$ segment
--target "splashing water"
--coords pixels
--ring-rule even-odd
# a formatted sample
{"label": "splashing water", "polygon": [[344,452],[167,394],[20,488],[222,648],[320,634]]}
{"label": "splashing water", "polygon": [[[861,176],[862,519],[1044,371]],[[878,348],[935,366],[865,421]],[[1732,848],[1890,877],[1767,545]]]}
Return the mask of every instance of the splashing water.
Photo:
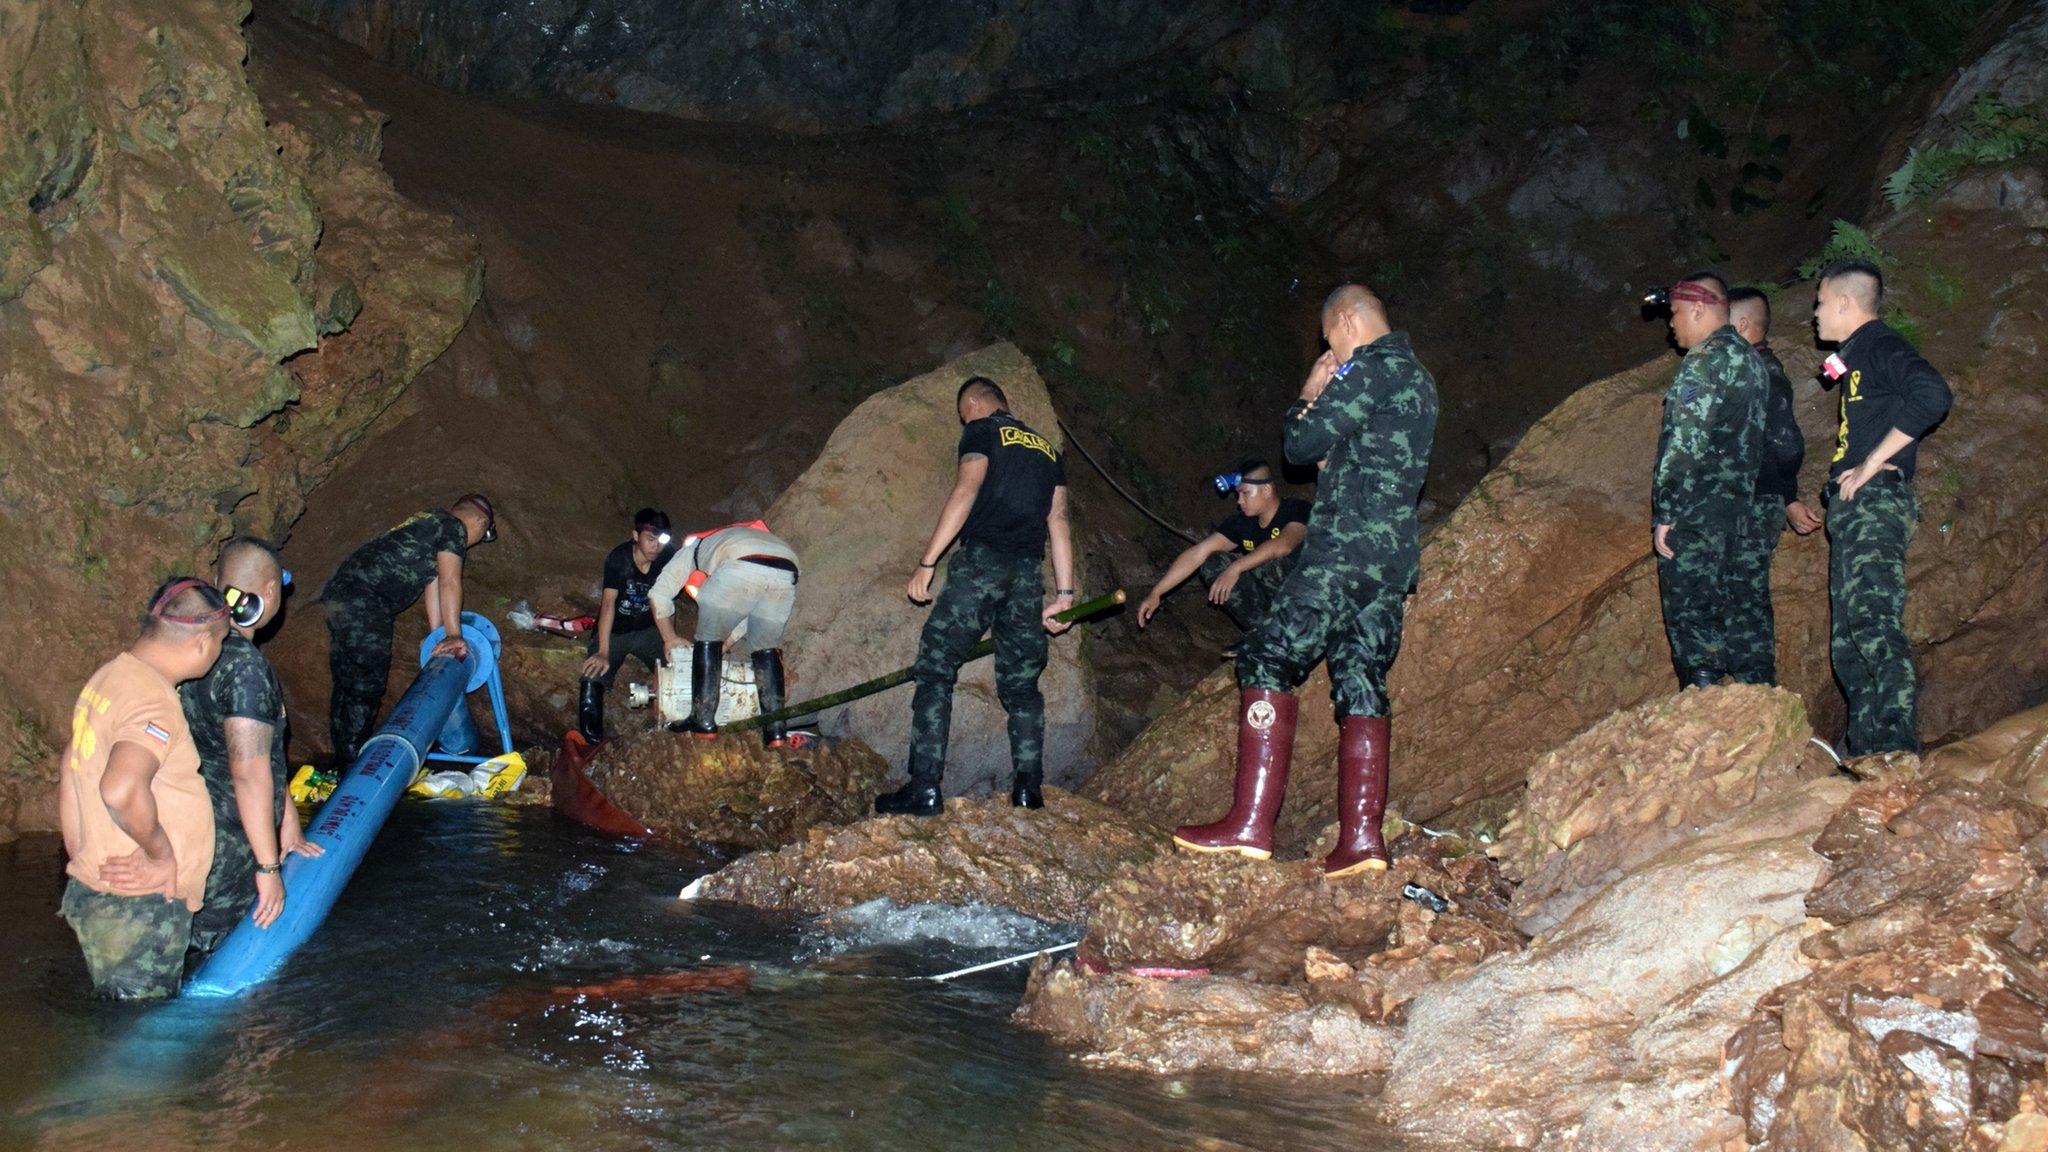
{"label": "splashing water", "polygon": [[1385,1150],[1399,1145],[1363,1124],[1365,1097],[1358,1084],[1221,1076],[1162,1079],[1090,1068],[1009,1021],[1026,977],[1021,964],[945,985],[847,977],[925,974],[1071,939],[1075,930],[984,907],[864,905],[813,925],[720,904],[677,902],[676,889],[716,860],[591,837],[537,810],[418,803],[402,805],[325,927],[274,982],[238,999],[141,1008],[89,1001],[75,942],[54,913],[63,878],[56,837],[35,835],[0,848],[0,966],[0,1047],[16,1055],[0,1085],[0,1147],[50,1150],[319,1147],[324,1150],[625,1149],[1118,1149],[1193,1147]]}

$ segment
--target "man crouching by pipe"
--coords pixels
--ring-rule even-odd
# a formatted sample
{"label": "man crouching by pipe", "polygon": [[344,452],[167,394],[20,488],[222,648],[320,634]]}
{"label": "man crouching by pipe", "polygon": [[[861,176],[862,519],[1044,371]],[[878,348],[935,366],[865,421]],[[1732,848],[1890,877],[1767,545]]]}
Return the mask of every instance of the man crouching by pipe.
{"label": "man crouching by pipe", "polygon": [[[672,674],[680,674],[685,650],[673,625],[677,598],[686,593],[697,603],[697,619],[689,659],[692,715],[682,728],[703,738],[715,737],[725,643],[743,623],[745,628],[741,642],[750,654],[762,714],[779,710],[785,702],[785,674],[781,641],[795,602],[798,568],[796,551],[756,519],[686,536],[650,591],[655,619]],[[762,726],[763,743],[774,749],[787,743],[786,724],[778,721]]]}
{"label": "man crouching by pipe", "polygon": [[1339,842],[1322,864],[1326,877],[1387,868],[1388,856],[1380,829],[1388,789],[1389,711],[1386,676],[1399,648],[1406,594],[1414,587],[1420,557],[1416,506],[1428,465],[1439,401],[1433,379],[1416,358],[1407,333],[1391,331],[1383,303],[1365,287],[1342,285],[1325,300],[1320,323],[1329,349],[1317,360],[1285,422],[1286,459],[1303,466],[1326,458],[1299,561],[1241,651],[1236,668],[1241,691],[1235,794],[1232,809],[1217,823],[1177,828],[1174,843],[1189,850],[1271,858],[1274,825],[1285,795],[1297,713],[1295,691],[1326,651],[1339,727]]}

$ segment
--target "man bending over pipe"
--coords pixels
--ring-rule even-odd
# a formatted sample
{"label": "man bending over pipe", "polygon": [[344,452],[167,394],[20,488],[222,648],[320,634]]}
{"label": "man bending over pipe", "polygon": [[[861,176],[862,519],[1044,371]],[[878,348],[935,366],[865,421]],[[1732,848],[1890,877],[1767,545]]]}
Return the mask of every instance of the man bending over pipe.
{"label": "man bending over pipe", "polygon": [[[1305,539],[1310,506],[1306,500],[1280,497],[1273,468],[1263,459],[1247,459],[1215,482],[1222,488],[1227,480],[1235,493],[1237,513],[1219,522],[1211,533],[1178,555],[1137,609],[1138,626],[1144,628],[1159,609],[1164,597],[1198,571],[1209,587],[1208,601],[1224,609],[1245,633],[1254,629],[1263,617]],[[1241,645],[1234,643],[1223,654],[1234,659]]]}
{"label": "man bending over pipe", "polygon": [[460,631],[462,571],[468,548],[496,540],[494,508],[481,493],[462,496],[449,511],[419,512],[356,549],[339,567],[322,591],[330,638],[330,731],[338,771],[352,763],[375,721],[388,684],[397,617],[422,596],[430,630],[448,624],[448,633],[433,655],[468,656]]}

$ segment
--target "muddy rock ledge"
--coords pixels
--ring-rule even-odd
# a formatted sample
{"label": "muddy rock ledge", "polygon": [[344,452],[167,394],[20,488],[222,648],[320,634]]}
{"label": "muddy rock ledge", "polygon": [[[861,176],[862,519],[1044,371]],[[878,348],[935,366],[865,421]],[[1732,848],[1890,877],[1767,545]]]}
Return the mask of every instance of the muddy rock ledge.
{"label": "muddy rock ledge", "polygon": [[759,849],[786,845],[816,826],[845,824],[869,811],[889,772],[888,764],[864,744],[852,738],[793,749],[768,750],[754,733],[732,733],[711,741],[655,730],[606,741],[585,771],[603,793],[661,838],[681,842],[707,842]]}
{"label": "muddy rock ledge", "polygon": [[987,903],[1052,922],[1077,923],[1086,920],[1100,887],[1121,869],[1146,862],[1166,850],[1166,835],[1057,788],[1046,788],[1044,809],[1032,811],[1012,807],[1006,797],[949,799],[945,813],[931,818],[875,817],[838,829],[813,828],[799,841],[778,851],[751,854],[704,878],[698,896],[808,914],[823,914],[884,897],[900,903]]}

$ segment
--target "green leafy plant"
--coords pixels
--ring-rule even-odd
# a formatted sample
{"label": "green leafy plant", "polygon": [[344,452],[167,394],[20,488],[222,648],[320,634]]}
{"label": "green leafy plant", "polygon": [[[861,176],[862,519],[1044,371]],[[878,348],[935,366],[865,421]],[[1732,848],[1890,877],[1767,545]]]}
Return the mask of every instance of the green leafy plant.
{"label": "green leafy plant", "polygon": [[1820,253],[1802,263],[1798,270],[1801,278],[1810,279],[1829,263],[1841,259],[1864,259],[1884,270],[1889,270],[1897,265],[1896,259],[1882,249],[1868,231],[1845,220],[1838,219],[1833,222],[1831,237]]}
{"label": "green leafy plant", "polygon": [[2036,109],[2015,110],[2006,105],[1997,93],[1982,95],[1971,107],[1970,116],[1950,143],[1910,151],[1905,161],[1885,181],[1882,190],[1894,209],[1933,193],[1971,167],[2009,163],[2031,153],[2048,150],[2048,120]]}

